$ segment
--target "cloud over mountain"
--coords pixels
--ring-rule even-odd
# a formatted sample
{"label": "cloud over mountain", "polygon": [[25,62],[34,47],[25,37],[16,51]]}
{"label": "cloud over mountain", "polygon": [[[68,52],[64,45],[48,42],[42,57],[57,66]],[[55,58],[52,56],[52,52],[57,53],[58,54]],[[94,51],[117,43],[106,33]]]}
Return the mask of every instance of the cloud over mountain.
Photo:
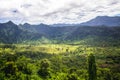
{"label": "cloud over mountain", "polygon": [[1,4],[0,11],[0,22],[4,22],[10,20],[11,20],[17,23],[23,23],[28,22],[33,24],[44,23],[48,24],[61,23],[79,23],[90,20],[91,19],[96,17],[97,16],[112,16],[119,15],[120,13],[120,1],[118,0],[58,0],[60,1],[56,0],[0,0],[0,6]]}

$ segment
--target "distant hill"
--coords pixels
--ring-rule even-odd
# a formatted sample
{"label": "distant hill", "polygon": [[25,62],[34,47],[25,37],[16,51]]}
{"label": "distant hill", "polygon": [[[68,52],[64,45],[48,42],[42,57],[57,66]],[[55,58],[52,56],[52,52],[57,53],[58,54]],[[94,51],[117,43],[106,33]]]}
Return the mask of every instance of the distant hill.
{"label": "distant hill", "polygon": [[50,25],[43,24],[35,25],[31,25],[27,23],[24,24],[19,26],[22,30],[30,32],[37,33],[41,34],[47,38],[52,39],[60,39],[64,37],[65,35],[70,33],[76,29],[76,26],[63,26],[59,27],[61,26],[55,26],[57,27]]}
{"label": "distant hill", "polygon": [[1,24],[0,25],[0,42],[7,43],[17,42],[18,35],[21,35],[19,34],[23,31],[19,29],[17,25],[16,25],[10,21],[9,22]]}
{"label": "distant hill", "polygon": [[115,17],[101,16],[99,16],[91,20],[80,24],[80,25],[89,26],[120,26],[120,17],[117,16]]}
{"label": "distant hill", "polygon": [[53,24],[49,26],[54,27],[62,27],[65,26],[63,27],[68,26],[74,26],[78,24],[64,24],[60,23],[62,24],[58,23],[60,24]]}
{"label": "distant hill", "polygon": [[26,31],[23,30],[18,27],[19,26],[15,24],[11,21],[10,21],[6,23],[1,23],[0,26],[0,42],[3,43],[14,43],[21,42],[25,40],[35,40],[37,36],[37,38],[40,38],[41,37],[40,33],[38,36],[38,33],[34,33]]}
{"label": "distant hill", "polygon": [[[110,42],[120,44],[120,43],[118,43],[120,39],[120,27],[119,25],[115,26],[115,25],[113,27],[113,24],[116,24],[114,21],[109,24],[110,23],[106,23],[107,26],[106,26],[102,24],[99,26],[95,26],[98,25],[102,22],[110,22],[108,21],[100,21],[100,23],[97,23],[93,25],[91,22],[94,22],[99,19],[100,20],[105,19],[103,20],[108,20],[112,21],[113,19],[114,18],[107,19],[110,17],[105,17],[104,15],[104,18],[100,17],[95,18],[95,19],[88,21],[90,22],[85,22],[90,24],[89,26],[84,23],[81,24],[83,25],[76,25],[78,24],[72,25],[68,25],[66,26],[62,25],[58,26],[46,25],[47,24],[32,25],[28,23],[23,24],[19,25],[17,25],[10,21],[6,23],[1,23],[0,26],[0,43],[19,43],[27,41],[40,41],[45,39],[47,40],[54,41],[54,40],[58,42],[59,43],[71,43],[75,41],[87,41],[87,45],[88,43],[103,42]],[[115,20],[119,22],[119,18],[114,17]],[[118,24],[120,23],[116,23]],[[110,25],[107,25],[108,24]],[[93,42],[90,42],[91,41]]]}

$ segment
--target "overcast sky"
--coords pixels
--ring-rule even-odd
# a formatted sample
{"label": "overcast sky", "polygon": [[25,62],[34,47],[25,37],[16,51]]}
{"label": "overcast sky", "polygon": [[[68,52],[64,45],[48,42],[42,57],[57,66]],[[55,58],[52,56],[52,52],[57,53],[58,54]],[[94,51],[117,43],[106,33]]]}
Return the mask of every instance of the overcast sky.
{"label": "overcast sky", "polygon": [[0,0],[0,22],[5,22],[10,20],[17,24],[22,23],[26,23],[36,24],[43,23],[48,24],[65,23],[79,23],[84,22],[96,17],[97,16],[113,16],[120,15],[120,0]]}

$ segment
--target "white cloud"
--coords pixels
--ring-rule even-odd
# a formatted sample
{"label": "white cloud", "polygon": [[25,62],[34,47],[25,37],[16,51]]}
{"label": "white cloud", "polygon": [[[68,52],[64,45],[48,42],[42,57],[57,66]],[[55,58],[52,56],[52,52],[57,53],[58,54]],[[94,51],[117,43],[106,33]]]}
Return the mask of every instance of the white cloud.
{"label": "white cloud", "polygon": [[49,24],[58,23],[79,23],[90,20],[91,19],[97,16],[114,16],[120,14],[120,0],[0,0],[0,21],[6,21],[11,20],[18,23],[24,23],[26,22],[34,24],[43,23]]}

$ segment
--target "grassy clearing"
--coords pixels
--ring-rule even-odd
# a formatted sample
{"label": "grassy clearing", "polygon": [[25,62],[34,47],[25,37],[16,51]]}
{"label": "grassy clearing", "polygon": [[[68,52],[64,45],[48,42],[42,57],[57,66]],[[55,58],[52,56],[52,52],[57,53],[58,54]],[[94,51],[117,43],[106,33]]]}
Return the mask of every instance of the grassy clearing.
{"label": "grassy clearing", "polygon": [[59,54],[67,52],[72,52],[76,50],[79,46],[77,45],[73,45],[59,44],[44,44],[40,45],[17,45],[17,50],[18,48],[17,52],[18,50],[21,51],[36,51],[45,53],[54,54]]}

